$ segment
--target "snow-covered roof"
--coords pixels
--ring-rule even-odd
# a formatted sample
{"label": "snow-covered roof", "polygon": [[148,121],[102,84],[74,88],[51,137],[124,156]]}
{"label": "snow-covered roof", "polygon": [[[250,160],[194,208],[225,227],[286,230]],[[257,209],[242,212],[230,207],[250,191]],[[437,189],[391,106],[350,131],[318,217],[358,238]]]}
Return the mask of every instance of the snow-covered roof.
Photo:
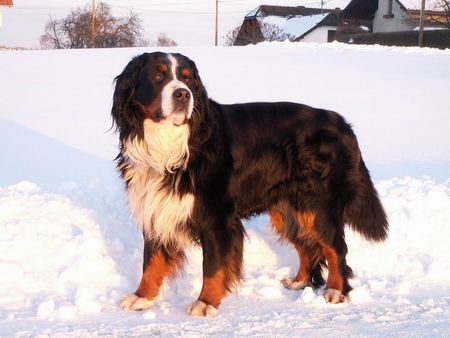
{"label": "snow-covered roof", "polygon": [[9,6],[9,7],[13,6],[13,0],[0,0],[0,6]]}
{"label": "snow-covered roof", "polygon": [[277,16],[267,16],[259,19],[264,23],[278,26],[282,31],[285,34],[292,39],[298,38],[302,36],[320,24],[330,13],[321,14],[306,16],[283,17]]}
{"label": "snow-covered roof", "polygon": [[245,16],[246,19],[253,19],[257,17],[274,16],[286,17],[293,16],[309,16],[323,13],[336,12],[341,11],[337,9],[327,9],[313,8],[302,6],[295,6],[297,7],[289,6],[265,5],[260,5]]}
{"label": "snow-covered roof", "polygon": [[260,23],[274,25],[280,28],[282,34],[284,34],[290,39],[297,39],[301,37],[317,27],[319,25],[337,26],[336,12],[337,13],[341,11],[337,9],[333,10],[329,9],[312,8],[301,6],[294,7],[284,6],[262,5],[256,8],[247,14],[244,21],[249,21],[257,19]]}
{"label": "snow-covered roof", "polygon": [[246,15],[245,18],[255,17],[258,13],[260,9],[260,7],[257,7]]}

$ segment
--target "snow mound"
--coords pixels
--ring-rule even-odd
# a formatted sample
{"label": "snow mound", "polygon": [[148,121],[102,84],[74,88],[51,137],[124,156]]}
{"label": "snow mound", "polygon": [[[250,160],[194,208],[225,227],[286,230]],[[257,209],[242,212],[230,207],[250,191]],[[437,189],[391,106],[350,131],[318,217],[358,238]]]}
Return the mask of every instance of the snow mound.
{"label": "snow mound", "polygon": [[2,292],[0,299],[0,309],[20,310],[22,315],[50,318],[73,318],[80,314],[100,312],[112,288],[120,285],[121,279],[114,261],[108,251],[112,249],[106,246],[102,232],[91,211],[77,206],[68,198],[44,192],[34,183],[23,182],[0,190],[0,222],[2,233],[0,240],[0,276],[0,288]]}
{"label": "snow mound", "polygon": [[56,140],[25,127],[21,125],[0,117],[0,152],[5,160],[0,177],[0,185],[5,185],[14,184],[22,180],[27,180],[42,184],[59,184],[63,182],[84,182],[101,177],[103,180],[108,179],[112,180],[114,176],[113,166],[110,161],[104,160],[74,148]]}
{"label": "snow mound", "polygon": [[[357,276],[350,282],[355,289],[350,293],[351,302],[333,306],[323,301],[323,289],[315,290],[309,287],[299,291],[285,290],[280,282],[284,278],[296,275],[298,259],[293,248],[279,243],[270,226],[268,216],[262,216],[245,222],[249,237],[245,243],[245,278],[235,293],[225,299],[211,327],[199,319],[192,319],[186,313],[187,306],[197,297],[202,285],[202,251],[194,247],[188,250],[188,263],[176,279],[166,283],[153,308],[143,313],[122,311],[117,305],[122,295],[135,289],[140,277],[143,244],[138,230],[129,219],[123,196],[114,194],[101,184],[89,187],[62,185],[59,194],[47,192],[34,183],[24,182],[0,189],[0,276],[0,290],[0,331],[4,335],[60,335],[64,336],[121,335],[138,336],[163,333],[169,336],[195,335],[205,329],[208,335],[226,334],[231,336],[280,335],[300,329],[305,334],[332,335],[334,330],[352,327],[350,334],[371,335],[375,329],[379,332],[411,332],[412,327],[419,336],[430,332],[440,337],[449,333],[450,298],[449,255],[445,239],[450,237],[450,181],[438,183],[429,178],[417,179],[406,177],[381,181],[376,185],[390,219],[390,236],[384,244],[371,244],[352,232],[347,230],[348,261]],[[17,318],[26,323],[26,328],[12,324]],[[75,326],[62,325],[68,320]],[[99,327],[98,321],[109,323]]]}
{"label": "snow mound", "polygon": [[387,294],[407,295],[419,290],[427,292],[437,286],[448,287],[450,278],[447,272],[450,267],[447,243],[441,239],[450,235],[450,231],[448,226],[450,219],[450,191],[449,180],[440,184],[427,177],[421,180],[407,177],[382,181],[377,184],[377,189],[386,209],[390,225],[389,238],[385,243],[374,245],[364,241],[356,234],[348,231],[347,242],[350,248],[348,257],[349,265],[353,267],[357,275],[356,286],[362,286],[363,290],[356,288],[353,292],[358,296],[367,297],[361,293],[364,290],[369,292],[367,299],[371,300],[373,296],[382,297]]}

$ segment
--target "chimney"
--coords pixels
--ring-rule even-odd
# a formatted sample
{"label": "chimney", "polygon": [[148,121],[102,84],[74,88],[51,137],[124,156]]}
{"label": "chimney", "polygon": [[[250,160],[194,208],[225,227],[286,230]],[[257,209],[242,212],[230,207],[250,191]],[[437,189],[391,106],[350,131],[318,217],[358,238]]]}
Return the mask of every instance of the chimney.
{"label": "chimney", "polygon": [[394,17],[393,10],[393,1],[395,0],[387,0],[387,12],[384,16],[383,14],[383,18],[388,19],[392,18]]}

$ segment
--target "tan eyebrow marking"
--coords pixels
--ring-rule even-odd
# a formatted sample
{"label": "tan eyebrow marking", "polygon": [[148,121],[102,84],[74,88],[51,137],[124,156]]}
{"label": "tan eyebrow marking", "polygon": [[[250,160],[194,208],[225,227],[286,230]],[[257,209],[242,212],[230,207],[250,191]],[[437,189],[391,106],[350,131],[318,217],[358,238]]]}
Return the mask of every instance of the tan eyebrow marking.
{"label": "tan eyebrow marking", "polygon": [[186,77],[189,77],[191,73],[192,72],[188,69],[186,68],[182,70],[182,75]]}
{"label": "tan eyebrow marking", "polygon": [[158,71],[162,72],[163,73],[167,72],[168,70],[168,66],[165,64],[159,64],[157,67]]}

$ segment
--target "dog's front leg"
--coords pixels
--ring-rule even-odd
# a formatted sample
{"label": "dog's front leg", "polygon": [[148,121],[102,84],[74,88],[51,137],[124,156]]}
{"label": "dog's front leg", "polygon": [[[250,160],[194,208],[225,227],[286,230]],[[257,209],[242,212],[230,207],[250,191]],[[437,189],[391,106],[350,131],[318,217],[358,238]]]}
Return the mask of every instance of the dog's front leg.
{"label": "dog's front leg", "polygon": [[177,268],[182,264],[184,257],[183,252],[168,249],[168,248],[156,244],[149,240],[145,240],[144,251],[143,274],[139,285],[134,294],[127,295],[122,301],[121,305],[123,309],[138,311],[147,309],[151,307],[159,293],[162,284],[165,278],[173,276],[175,273]]}
{"label": "dog's front leg", "polygon": [[203,232],[200,237],[203,253],[203,282],[201,291],[197,301],[191,304],[188,309],[189,314],[195,316],[214,316],[222,300],[231,289],[240,281],[242,274],[243,241],[244,233],[242,225],[240,221],[236,219],[232,224],[228,224],[223,227],[217,227]]}

